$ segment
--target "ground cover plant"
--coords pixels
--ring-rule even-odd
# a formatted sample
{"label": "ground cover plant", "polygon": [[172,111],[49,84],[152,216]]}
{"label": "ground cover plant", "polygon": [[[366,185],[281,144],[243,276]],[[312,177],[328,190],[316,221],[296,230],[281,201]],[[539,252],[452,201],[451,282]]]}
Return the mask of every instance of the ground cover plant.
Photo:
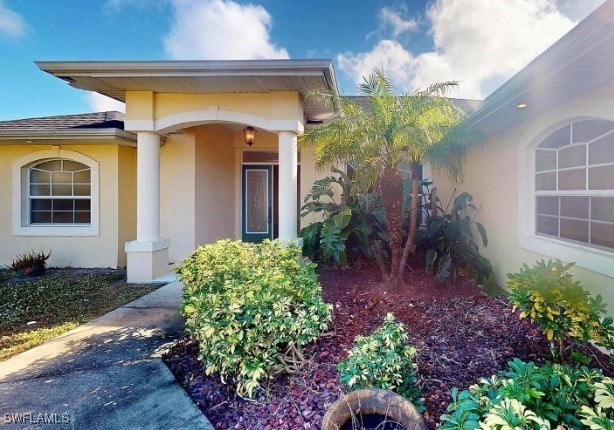
{"label": "ground cover plant", "polygon": [[34,278],[20,278],[16,272],[6,269],[0,269],[0,361],[31,348],[96,317],[104,314],[158,288],[160,284],[126,284],[124,271],[109,269],[48,269],[46,276]]}
{"label": "ground cover plant", "polygon": [[[460,273],[452,284],[438,284],[431,273],[425,273],[422,260],[416,258],[406,276],[408,288],[402,291],[385,289],[375,268],[368,263],[358,270],[320,267],[318,271],[325,301],[333,305],[333,317],[328,330],[332,335],[322,338],[304,348],[307,365],[293,374],[280,374],[267,381],[250,402],[236,395],[234,386],[223,384],[216,375],[204,376],[195,338],[187,338],[175,345],[165,358],[169,367],[216,429],[242,428],[257,429],[319,429],[328,406],[338,399],[347,389],[341,382],[337,367],[355,346],[355,336],[368,336],[380,327],[389,312],[405,326],[409,342],[416,350],[415,383],[422,391],[421,399],[425,408],[423,415],[428,428],[433,429],[439,424],[441,415],[455,413],[446,409],[453,403],[451,392],[456,387],[460,393],[480,381],[508,368],[515,358],[542,368],[551,359],[550,342],[540,327],[526,318],[521,319],[519,310],[513,311],[513,305],[505,298],[484,297],[473,281]],[[608,414],[606,398],[613,372],[606,356],[587,343],[576,345],[576,350],[587,358],[586,367],[600,369],[604,376],[603,380],[595,383],[595,407],[577,414],[579,420],[602,419],[601,415]]]}

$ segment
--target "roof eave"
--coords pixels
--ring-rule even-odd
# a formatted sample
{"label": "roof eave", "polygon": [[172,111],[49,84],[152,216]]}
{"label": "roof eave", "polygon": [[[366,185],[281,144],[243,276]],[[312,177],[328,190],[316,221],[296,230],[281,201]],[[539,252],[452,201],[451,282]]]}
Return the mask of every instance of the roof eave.
{"label": "roof eave", "polygon": [[137,137],[135,133],[115,128],[104,128],[100,129],[57,129],[53,130],[45,129],[6,129],[0,130],[0,144],[6,144],[10,142],[21,141],[28,144],[49,144],[50,142],[67,141],[77,141],[81,144],[94,144],[104,142],[136,147]]}

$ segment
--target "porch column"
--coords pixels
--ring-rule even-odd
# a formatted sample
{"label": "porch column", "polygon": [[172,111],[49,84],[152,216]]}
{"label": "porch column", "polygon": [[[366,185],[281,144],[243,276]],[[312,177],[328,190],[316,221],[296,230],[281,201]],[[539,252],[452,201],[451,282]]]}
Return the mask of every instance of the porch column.
{"label": "porch column", "polygon": [[169,239],[160,239],[160,135],[150,132],[138,132],[137,137],[137,239],[126,243],[128,282],[133,283],[150,282],[168,272],[168,255]]}
{"label": "porch column", "polygon": [[298,177],[297,158],[297,136],[296,132],[282,131],[278,133],[279,171],[279,183],[278,187],[279,197],[279,239],[284,242],[293,241],[297,241],[298,236],[297,227],[297,181]]}

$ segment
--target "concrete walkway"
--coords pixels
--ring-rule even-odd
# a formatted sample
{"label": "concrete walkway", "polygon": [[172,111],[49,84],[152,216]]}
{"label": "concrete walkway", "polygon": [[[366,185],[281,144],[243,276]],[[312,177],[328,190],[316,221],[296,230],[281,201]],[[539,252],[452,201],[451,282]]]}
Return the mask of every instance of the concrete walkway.
{"label": "concrete walkway", "polygon": [[[161,355],[171,342],[183,335],[183,319],[178,315],[182,284],[175,281],[129,304],[55,339],[0,363],[0,429],[54,429],[58,428],[87,429],[213,429],[210,423],[176,381],[161,359]],[[15,420],[21,420],[21,424],[15,424]]]}

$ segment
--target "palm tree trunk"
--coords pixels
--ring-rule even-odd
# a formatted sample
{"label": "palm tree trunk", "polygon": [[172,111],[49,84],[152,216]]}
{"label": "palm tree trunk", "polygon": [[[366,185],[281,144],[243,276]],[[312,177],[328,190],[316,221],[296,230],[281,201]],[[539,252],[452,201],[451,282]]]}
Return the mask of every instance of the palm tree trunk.
{"label": "palm tree trunk", "polygon": [[412,187],[412,195],[410,213],[410,223],[408,233],[408,235],[402,255],[399,268],[399,278],[402,278],[410,251],[413,255],[415,251],[415,237],[417,229],[419,195],[420,191],[420,182],[414,170],[416,168],[412,165],[411,169]]}
{"label": "palm tree trunk", "polygon": [[402,194],[403,181],[398,169],[392,168],[386,168],[381,177],[380,193],[382,204],[385,214],[387,227],[390,237],[391,259],[390,270],[388,276],[388,281],[398,278],[399,269],[401,258],[402,232],[401,230],[402,216]]}

